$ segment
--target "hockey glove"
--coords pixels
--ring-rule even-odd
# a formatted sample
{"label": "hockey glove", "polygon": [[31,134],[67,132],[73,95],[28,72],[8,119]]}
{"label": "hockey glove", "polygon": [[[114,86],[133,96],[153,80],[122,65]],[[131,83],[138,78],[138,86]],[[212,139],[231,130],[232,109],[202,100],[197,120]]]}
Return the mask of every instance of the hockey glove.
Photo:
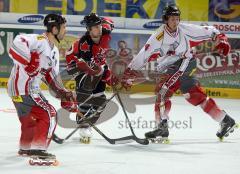
{"label": "hockey glove", "polygon": [[31,55],[31,59],[29,63],[29,64],[26,65],[25,70],[30,77],[36,76],[40,70],[40,63],[39,54],[36,52],[32,52]]}
{"label": "hockey glove", "polygon": [[107,69],[104,74],[104,76],[102,80],[104,82],[109,86],[116,86],[119,82],[118,78],[112,74],[112,72],[108,69]]}
{"label": "hockey glove", "polygon": [[122,78],[121,83],[122,87],[126,89],[127,90],[129,90],[133,84],[133,80],[134,81],[137,76],[138,78],[138,72],[134,70],[132,70],[129,68],[127,68],[124,73]]}
{"label": "hockey glove", "polygon": [[216,39],[217,44],[215,48],[219,51],[219,54],[224,54],[222,55],[227,56],[229,53],[231,49],[231,47],[228,41],[228,39],[225,34],[220,34],[218,35],[217,36],[217,41]]}
{"label": "hockey glove", "polygon": [[61,97],[61,107],[66,110],[70,112],[78,112],[77,102],[76,101],[75,97],[74,97],[72,92],[68,91],[63,91],[62,90],[63,94]]}
{"label": "hockey glove", "polygon": [[105,17],[103,18],[102,19],[102,27],[110,31],[112,31],[114,27],[114,23],[112,19]]}

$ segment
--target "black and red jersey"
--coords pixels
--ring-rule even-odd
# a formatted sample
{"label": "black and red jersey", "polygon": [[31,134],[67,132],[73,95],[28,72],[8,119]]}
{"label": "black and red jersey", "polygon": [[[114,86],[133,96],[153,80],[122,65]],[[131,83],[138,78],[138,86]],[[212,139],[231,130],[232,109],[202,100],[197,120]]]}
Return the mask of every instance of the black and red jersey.
{"label": "black and red jersey", "polygon": [[[95,43],[92,39],[88,31],[78,40],[74,42],[70,49],[66,52],[66,56],[67,66],[71,67],[71,66],[80,62],[86,62],[89,66],[90,68],[93,63],[103,67],[104,71],[103,75],[101,77],[103,81],[107,78],[108,78],[110,70],[109,69],[106,63],[106,54],[109,48],[109,46],[111,39],[111,35],[110,35],[112,30],[111,25],[102,24],[102,35],[100,39],[99,43]],[[84,73],[85,72],[81,71],[81,67],[78,66],[78,67],[77,71],[81,73],[75,77],[76,83],[81,82],[82,77]],[[104,81],[104,85],[101,86],[105,86],[105,82]],[[105,88],[106,87],[102,87],[102,89]]]}
{"label": "black and red jersey", "polygon": [[[74,42],[72,46],[66,54],[66,58],[67,64],[71,64],[72,61],[84,61],[89,63],[93,61],[97,63],[101,60],[101,61],[106,59],[106,53],[109,48],[109,44],[111,39],[111,36],[110,35],[111,31],[104,28],[102,30],[102,35],[100,39],[99,43],[94,43],[94,42],[89,34],[89,32],[86,32],[79,40]],[[107,63],[104,61],[103,61],[103,62]]]}

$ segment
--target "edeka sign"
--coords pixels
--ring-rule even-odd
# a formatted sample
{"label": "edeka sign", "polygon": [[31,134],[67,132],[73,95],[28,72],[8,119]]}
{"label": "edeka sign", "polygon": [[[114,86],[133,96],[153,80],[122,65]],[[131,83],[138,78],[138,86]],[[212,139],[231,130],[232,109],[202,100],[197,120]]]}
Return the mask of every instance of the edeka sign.
{"label": "edeka sign", "polygon": [[201,0],[201,2],[196,1],[176,0],[40,0],[28,0],[28,4],[25,0],[11,0],[10,7],[10,11],[16,13],[23,13],[42,14],[55,13],[73,15],[85,15],[91,12],[95,12],[102,16],[122,17],[131,18],[157,19],[161,19],[163,8],[168,4],[177,4],[180,8],[182,12],[181,20],[200,21],[207,21],[208,7],[208,0]]}
{"label": "edeka sign", "polygon": [[[40,14],[57,13],[73,15],[85,15],[90,13],[95,12],[102,16],[128,17],[129,18],[160,18],[162,14],[162,11],[166,4],[167,3],[174,3],[174,0],[151,0],[153,1],[145,0],[88,0],[34,0],[38,3],[31,3],[31,6],[26,5],[21,7],[21,3],[24,0],[11,0],[11,12],[21,12],[26,13],[27,8],[32,9],[36,9],[36,13]],[[33,5],[34,7],[30,7]],[[34,1],[30,0],[28,1]]]}

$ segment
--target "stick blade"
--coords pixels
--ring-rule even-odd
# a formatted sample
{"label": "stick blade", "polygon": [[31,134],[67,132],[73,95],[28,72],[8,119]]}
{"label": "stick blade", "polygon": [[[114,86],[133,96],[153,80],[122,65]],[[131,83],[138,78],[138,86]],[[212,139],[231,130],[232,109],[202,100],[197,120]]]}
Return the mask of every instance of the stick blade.
{"label": "stick blade", "polygon": [[126,144],[134,142],[134,136],[130,135],[132,136],[121,137],[123,138],[114,139],[114,144]]}
{"label": "stick blade", "polygon": [[56,134],[53,134],[52,139],[55,143],[59,144],[63,144],[64,140],[64,139],[59,138]]}
{"label": "stick blade", "polygon": [[148,145],[149,144],[149,140],[145,139],[141,139],[136,137],[133,139],[138,143],[144,145]]}

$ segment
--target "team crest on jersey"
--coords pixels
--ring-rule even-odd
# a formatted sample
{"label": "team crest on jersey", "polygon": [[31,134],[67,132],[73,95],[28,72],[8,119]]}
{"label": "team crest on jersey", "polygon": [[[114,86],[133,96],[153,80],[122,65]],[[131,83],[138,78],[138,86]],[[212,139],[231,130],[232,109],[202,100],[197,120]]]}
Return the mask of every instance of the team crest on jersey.
{"label": "team crest on jersey", "polygon": [[156,38],[159,42],[163,37],[164,35],[164,32],[162,32],[160,33],[156,36]]}
{"label": "team crest on jersey", "polygon": [[80,44],[80,50],[86,52],[90,50],[90,47],[86,41],[85,42]]}
{"label": "team crest on jersey", "polygon": [[42,35],[38,35],[40,36],[37,36],[37,40],[42,40],[46,38]]}

